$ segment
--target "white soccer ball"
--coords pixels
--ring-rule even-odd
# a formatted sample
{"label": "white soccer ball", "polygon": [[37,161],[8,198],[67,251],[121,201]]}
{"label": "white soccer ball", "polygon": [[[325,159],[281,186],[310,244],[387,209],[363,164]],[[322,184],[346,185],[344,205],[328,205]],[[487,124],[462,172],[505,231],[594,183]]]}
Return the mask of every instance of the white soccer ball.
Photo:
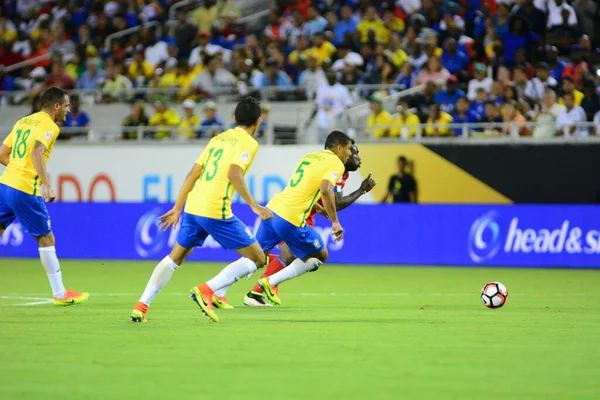
{"label": "white soccer ball", "polygon": [[490,282],[484,286],[481,292],[481,299],[484,305],[489,308],[498,308],[503,306],[506,302],[508,296],[508,292],[506,288],[502,283],[498,282]]}

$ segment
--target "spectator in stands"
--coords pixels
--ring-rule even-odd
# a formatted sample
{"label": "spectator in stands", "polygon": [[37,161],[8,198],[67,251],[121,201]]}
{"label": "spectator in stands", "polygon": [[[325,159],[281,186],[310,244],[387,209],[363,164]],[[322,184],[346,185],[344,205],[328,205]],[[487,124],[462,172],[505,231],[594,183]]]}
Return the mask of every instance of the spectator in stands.
{"label": "spectator in stands", "polygon": [[215,136],[224,131],[225,125],[221,117],[217,115],[217,107],[215,103],[210,101],[205,104],[204,109],[204,117],[200,123],[200,127],[198,133],[198,137],[210,138]]}
{"label": "spectator in stands", "polygon": [[52,53],[56,52],[64,55],[67,54],[72,54],[75,50],[74,42],[69,39],[64,30],[64,26],[61,22],[57,28],[54,33],[54,43],[50,47],[49,51]]}
{"label": "spectator in stands", "polygon": [[59,137],[66,139],[77,136],[87,135],[91,120],[88,114],[80,109],[80,97],[76,94],[72,94],[70,97],[71,109],[70,113],[67,113],[64,127],[68,129],[63,132]]}
{"label": "spectator in stands", "polygon": [[192,14],[192,19],[194,23],[197,27],[199,32],[208,32],[212,30],[213,24],[217,19],[218,7],[215,0],[205,0]]}
{"label": "spectator in stands", "polygon": [[399,85],[401,88],[391,90],[393,94],[395,91],[408,89],[414,86],[417,76],[413,69],[412,64],[408,62],[405,62],[402,67],[401,71],[394,82],[395,85]]}
{"label": "spectator in stands", "polygon": [[415,179],[411,174],[407,172],[407,159],[403,156],[398,157],[398,173],[390,177],[390,179],[387,192],[380,202],[387,203],[391,197],[393,203],[417,203],[417,183]]}
{"label": "spectator in stands", "polygon": [[[533,0],[524,0],[523,4],[516,7],[515,13],[524,17],[529,23],[532,31],[541,37],[544,34],[546,26],[546,16],[544,11],[536,7]],[[500,13],[500,3],[498,6],[498,13]]]}
{"label": "spectator in stands", "polygon": [[575,99],[573,93],[564,93],[563,98],[564,104],[566,108],[557,118],[557,128],[556,135],[563,136],[588,136],[588,129],[576,124],[586,122],[587,120],[584,110],[575,104]]}
{"label": "spectator in stands", "polygon": [[355,85],[359,83],[363,77],[363,72],[359,68],[357,61],[348,56],[346,56],[343,61],[344,67],[343,71],[341,74],[340,83],[343,85]]}
{"label": "spectator in stands", "polygon": [[444,67],[452,74],[462,74],[461,70],[464,71],[470,63],[468,56],[463,52],[458,49],[458,45],[456,39],[451,38],[446,41],[445,49],[441,57],[441,62]]}
{"label": "spectator in stands", "polygon": [[77,84],[78,89],[90,90],[94,90],[99,88],[103,86],[104,80],[104,71],[99,69],[100,61],[98,58],[88,58],[86,63],[87,69],[82,75]]}
{"label": "spectator in stands", "polygon": [[330,42],[325,39],[325,34],[318,32],[313,37],[313,46],[311,49],[311,53],[317,57],[317,63],[320,67],[326,60],[332,61],[331,60],[337,49]]}
{"label": "spectator in stands", "polygon": [[449,114],[453,114],[455,106],[459,98],[465,96],[464,90],[458,89],[458,79],[453,75],[447,79],[446,84],[446,89],[437,92],[434,98],[434,102],[440,104],[443,111]]}
{"label": "spectator in stands", "polygon": [[536,77],[534,78],[528,83],[524,93],[526,99],[532,103],[541,103],[546,88],[550,88],[555,89],[559,83],[549,74],[549,66],[545,62],[541,62],[536,65]]}
{"label": "spectator in stands", "polygon": [[426,82],[425,88],[423,92],[416,95],[413,100],[413,105],[418,111],[419,117],[421,121],[425,120],[428,116],[431,105],[435,103],[434,97],[435,99],[436,91],[438,90],[436,84],[432,81]]}
{"label": "spectator in stands", "polygon": [[562,73],[562,78],[571,77],[576,85],[580,83],[583,71],[588,69],[588,65],[583,59],[583,48],[579,44],[575,44],[571,46],[570,61],[565,67]]}
{"label": "spectator in stands", "polygon": [[390,113],[385,110],[381,99],[375,96],[371,96],[369,99],[371,112],[367,120],[367,126],[366,124],[365,134],[374,138],[384,138],[391,137],[392,133],[396,131],[392,126],[394,122]]}
{"label": "spectator in stands", "polygon": [[493,18],[493,26],[496,37],[501,37],[510,31],[510,6],[504,2],[500,2],[497,6],[497,14]]}
{"label": "spectator in stands", "polygon": [[117,73],[117,66],[112,62],[108,62],[106,65],[104,84],[102,86],[102,103],[113,103],[121,100],[130,101],[132,94],[132,83],[128,78],[121,74]]}
{"label": "spectator in stands", "polygon": [[566,20],[568,26],[576,26],[578,22],[576,13],[574,9],[567,2],[563,0],[548,0],[548,11],[547,28],[551,30],[553,28],[562,26]]}
{"label": "spectator in stands", "polygon": [[349,4],[345,4],[341,7],[340,14],[341,18],[340,19],[335,26],[333,32],[335,36],[334,45],[338,46],[339,45],[344,42],[348,43],[352,43],[355,37],[360,20],[359,18],[353,15],[352,9]]}
{"label": "spectator in stands", "polygon": [[500,112],[498,104],[492,100],[488,100],[485,104],[485,114],[482,118],[482,122],[488,124],[484,129],[484,135],[498,135],[502,134],[501,125],[504,121],[504,120]]}
{"label": "spectator in stands", "polygon": [[554,136],[556,129],[556,121],[559,115],[563,113],[566,109],[564,105],[556,103],[557,97],[555,91],[549,88],[545,88],[544,96],[541,107],[541,110],[537,109],[534,112],[532,118],[536,123],[533,130],[533,136],[537,138],[548,138]]}
{"label": "spectator in stands", "polygon": [[590,37],[594,36],[595,30],[594,24],[597,19],[598,11],[598,5],[596,2],[588,0],[576,0],[573,4],[573,9],[575,10],[578,21],[582,32]]}
{"label": "spectator in stands", "polygon": [[580,105],[585,112],[588,121],[592,121],[595,115],[600,109],[600,98],[597,92],[595,81],[592,79],[586,79],[583,83],[582,89],[584,94],[584,97]]}
{"label": "spectator in stands", "polygon": [[213,97],[224,90],[232,88],[236,85],[237,80],[233,74],[226,70],[223,66],[219,56],[208,56],[205,61],[206,69],[195,78],[191,85],[197,92],[202,93],[209,97]]}
{"label": "spectator in stands", "polygon": [[46,86],[56,86],[66,90],[71,90],[75,88],[75,81],[67,74],[65,72],[63,64],[60,62],[58,62],[54,64],[53,63],[50,76],[46,80]]}
{"label": "spectator in stands", "polygon": [[515,63],[515,59],[518,49],[523,48],[528,53],[535,42],[539,40],[539,36],[531,31],[527,22],[521,15],[513,15],[511,18],[510,27],[510,31],[504,35],[501,38],[504,49],[504,61],[507,65],[511,66]]}
{"label": "spectator in stands", "polygon": [[400,137],[404,139],[414,137],[419,133],[420,125],[419,117],[415,113],[415,109],[410,107],[409,100],[405,97],[400,97],[397,108],[398,112],[393,121],[395,126],[392,130],[391,135],[393,137]]}
{"label": "spectator in stands", "polygon": [[0,65],[0,99],[2,96],[1,92],[9,92],[14,90],[15,88],[15,83],[13,78],[5,73],[5,67],[2,65]]}
{"label": "spectator in stands", "polygon": [[375,40],[385,43],[389,40],[389,30],[385,26],[384,22],[378,15],[376,7],[370,4],[366,9],[364,17],[357,26],[357,30],[359,34],[359,39],[363,44],[369,42],[369,32],[373,32]]}
{"label": "spectator in stands", "polygon": [[[476,95],[474,100],[469,108],[472,111],[476,114],[481,118],[485,117],[485,102],[488,101],[489,96],[488,95],[484,88],[479,88]],[[504,96],[502,96],[502,101],[504,101]]]}
{"label": "spectator in stands", "polygon": [[179,57],[187,59],[190,55],[192,49],[192,45],[196,39],[198,30],[197,27],[188,21],[187,14],[185,11],[181,10],[177,14],[177,26],[175,30],[174,36],[176,45],[179,50]]}
{"label": "spectator in stands", "polygon": [[153,133],[153,137],[157,139],[162,139],[171,136],[172,130],[167,127],[177,127],[180,120],[178,113],[173,109],[168,107],[163,101],[159,100],[154,102],[155,112],[149,121],[148,125],[151,126],[160,128]]}
{"label": "spectator in stands", "polygon": [[584,97],[583,93],[575,88],[574,79],[570,76],[565,76],[562,80],[562,92],[563,96],[559,101],[562,105],[564,102],[564,96],[567,94],[572,94],[575,102],[575,106],[580,106],[582,101]]}
{"label": "spectator in stands", "polygon": [[593,120],[594,125],[593,128],[593,135],[600,135],[600,111],[596,113]]}
{"label": "spectator in stands", "polygon": [[[298,48],[299,46],[298,39],[299,41],[300,36],[306,36],[305,25],[305,19],[302,12],[299,8],[294,8],[292,12],[292,16],[291,21],[292,27],[289,34],[288,39],[288,45],[292,48]],[[310,43],[310,38],[307,37],[307,38]]]}
{"label": "spectator in stands", "polygon": [[428,137],[441,136],[454,136],[454,131],[449,129],[448,124],[453,123],[453,119],[451,115],[441,110],[441,104],[433,103],[430,108],[426,126],[424,131],[424,135]]}
{"label": "spectator in stands", "polygon": [[[504,134],[513,135],[513,131],[520,136],[531,136],[532,134],[530,129],[525,126],[520,126],[528,121],[519,111],[517,102],[513,100],[514,101],[509,101],[504,105],[502,110],[504,123],[503,130]],[[511,125],[516,124],[518,125]]]}
{"label": "spectator in stands", "polygon": [[293,86],[289,77],[285,72],[281,70],[276,60],[274,59],[268,59],[266,65],[267,65],[267,69],[262,79],[260,87],[263,88],[270,86],[281,87],[288,87]]}
{"label": "spectator in stands", "polygon": [[[474,111],[470,109],[470,104],[466,96],[462,96],[458,98],[456,104],[456,108],[454,114],[452,115],[453,119],[453,123],[459,124],[466,124],[477,123],[481,122],[481,116]],[[469,130],[464,131],[463,129],[458,128],[454,130],[454,136],[462,136],[465,131],[468,136]]]}
{"label": "spectator in stands", "polygon": [[178,134],[186,138],[194,138],[198,136],[198,130],[200,123],[200,117],[194,114],[194,110],[196,105],[194,101],[190,99],[186,99],[182,103],[184,114],[179,123],[179,127]]}
{"label": "spectator in stands", "polygon": [[267,38],[273,41],[278,42],[285,43],[288,39],[293,28],[290,22],[282,16],[280,9],[272,9],[268,15],[269,23],[265,28],[264,32]]}
{"label": "spectator in stands", "polygon": [[138,134],[137,129],[130,129],[132,128],[149,125],[149,119],[145,113],[145,105],[143,101],[136,101],[132,106],[132,113],[126,117],[122,124],[123,128],[122,134],[122,138],[126,140],[131,139],[136,139]]}
{"label": "spectator in stands", "polygon": [[493,82],[492,88],[492,92],[488,99],[491,99],[495,101],[495,102],[499,104],[503,102],[504,100],[505,85],[501,82],[497,80]]}
{"label": "spectator in stands", "polygon": [[419,40],[417,40],[411,43],[411,51],[407,61],[411,63],[415,71],[420,71],[423,66],[427,62],[428,58],[426,54],[422,52],[422,46]]}
{"label": "spectator in stands", "polygon": [[141,49],[136,49],[133,53],[133,59],[132,63],[128,66],[128,72],[130,79],[134,82],[136,87],[144,87],[146,84],[154,75],[155,70],[151,63],[144,59],[144,54]]}
{"label": "spectator in stands", "polygon": [[169,58],[168,48],[168,44],[161,40],[157,40],[156,33],[152,30],[146,27],[142,27],[140,32],[140,36],[142,40],[142,43],[145,48],[144,53],[145,60],[149,63],[154,67],[156,67],[163,63],[165,60]]}
{"label": "spectator in stands", "polygon": [[307,64],[308,68],[301,73],[298,80],[298,85],[305,87],[306,96],[308,100],[313,100],[316,94],[317,89],[323,85],[326,81],[325,73],[323,72],[322,68],[317,65],[317,54],[311,54],[308,59]]}
{"label": "spectator in stands", "polygon": [[303,34],[309,37],[310,40],[317,33],[323,32],[328,23],[326,19],[320,15],[317,9],[313,4],[308,9],[308,17],[303,30]]}
{"label": "spectator in stands", "polygon": [[443,67],[440,61],[437,57],[430,57],[427,61],[425,68],[418,73],[416,80],[416,85],[421,85],[426,83],[429,81],[433,81],[438,86],[442,87],[451,75],[447,69]]}
{"label": "spectator in stands", "polygon": [[469,81],[468,88],[467,96],[468,100],[473,101],[477,98],[477,91],[479,88],[483,88],[487,94],[491,93],[492,86],[493,84],[493,80],[485,75],[486,73],[486,68],[485,64],[481,63],[475,63],[473,70],[474,78]]}
{"label": "spectator in stands", "polygon": [[193,69],[203,64],[206,65],[209,63],[205,60],[203,61],[203,57],[206,55],[210,57],[215,57],[220,54],[223,62],[228,63],[232,56],[232,52],[229,50],[217,44],[210,43],[210,33],[206,32],[198,32],[198,46],[191,51],[189,60],[189,64]]}
{"label": "spectator in stands", "polygon": [[520,98],[525,96],[525,91],[530,84],[530,82],[527,77],[525,67],[519,65],[514,69],[513,76],[513,83],[518,95]]}

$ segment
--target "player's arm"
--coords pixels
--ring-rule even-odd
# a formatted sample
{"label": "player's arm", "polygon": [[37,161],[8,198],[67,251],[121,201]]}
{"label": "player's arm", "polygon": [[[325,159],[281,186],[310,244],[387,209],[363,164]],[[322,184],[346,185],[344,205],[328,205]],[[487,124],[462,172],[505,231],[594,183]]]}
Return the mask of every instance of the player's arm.
{"label": "player's arm", "polygon": [[327,214],[327,215],[332,222],[332,234],[334,237],[334,241],[338,242],[343,238],[343,234],[344,230],[340,224],[338,219],[336,207],[336,201],[334,189],[334,186],[331,181],[327,179],[323,179],[320,185],[320,189],[322,196],[323,205]]}
{"label": "player's arm", "polygon": [[163,215],[159,217],[159,228],[163,231],[167,231],[172,226],[176,225],[178,222],[186,200],[189,193],[193,188],[195,183],[199,178],[203,169],[202,165],[196,163],[188,173],[178,194],[176,202],[173,208]]}
{"label": "player's arm", "polygon": [[5,144],[4,143],[0,149],[0,164],[7,166],[10,160],[10,156],[11,152],[12,149]]}
{"label": "player's arm", "polygon": [[47,173],[44,155],[46,151],[46,147],[44,143],[36,140],[35,144],[32,150],[32,154],[31,155],[33,164],[37,174],[43,186],[42,191],[44,201],[48,202],[52,202],[55,200],[56,196],[53,190],[50,185],[49,178]]}
{"label": "player's arm", "polygon": [[372,178],[372,173],[369,173],[368,177],[363,181],[358,189],[347,196],[343,196],[343,191],[336,192],[336,207],[337,211],[343,210],[358,200],[362,195],[366,194],[374,188],[377,182]]}
{"label": "player's arm", "polygon": [[236,191],[251,208],[253,212],[259,216],[263,220],[265,220],[273,218],[273,213],[268,209],[259,205],[251,194],[245,182],[242,167],[236,164],[231,164],[228,171],[228,178]]}

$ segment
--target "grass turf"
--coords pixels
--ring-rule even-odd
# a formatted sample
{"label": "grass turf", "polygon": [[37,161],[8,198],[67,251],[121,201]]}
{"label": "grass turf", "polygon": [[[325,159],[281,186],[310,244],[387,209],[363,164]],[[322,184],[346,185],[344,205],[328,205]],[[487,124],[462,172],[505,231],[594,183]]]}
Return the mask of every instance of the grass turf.
{"label": "grass turf", "polygon": [[[150,276],[154,263],[123,262],[63,261],[64,281],[74,288],[92,293],[88,304],[63,308],[50,305],[15,306],[48,297],[48,284],[38,260],[0,260],[0,399],[13,400],[45,399],[62,397],[90,399],[367,399],[596,399],[600,398],[599,291],[600,271],[446,268],[341,267],[332,265],[281,286],[284,306],[267,309],[243,308],[242,297],[255,281],[241,281],[229,291],[230,302],[239,308],[219,311],[220,324],[210,323],[187,296],[189,288],[211,277],[223,265],[189,264],[180,269],[153,303],[146,324],[130,324],[128,316]],[[479,290],[487,281],[501,280],[510,291],[506,307],[489,311],[479,301]]]}

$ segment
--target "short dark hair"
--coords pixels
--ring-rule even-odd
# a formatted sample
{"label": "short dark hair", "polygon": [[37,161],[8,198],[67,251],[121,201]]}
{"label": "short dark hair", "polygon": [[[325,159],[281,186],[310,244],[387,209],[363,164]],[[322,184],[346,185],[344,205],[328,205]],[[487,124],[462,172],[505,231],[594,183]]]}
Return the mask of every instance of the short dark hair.
{"label": "short dark hair", "polygon": [[574,79],[570,76],[566,76],[562,78],[562,80],[563,82],[568,81],[572,83],[574,83]]}
{"label": "short dark hair", "polygon": [[496,107],[497,107],[497,105],[495,101],[493,100],[488,100],[483,104],[488,105],[490,105]]}
{"label": "short dark hair", "polygon": [[42,109],[46,108],[52,108],[56,104],[62,104],[65,98],[68,93],[64,89],[57,87],[50,87],[42,93],[40,100]]}
{"label": "short dark hair", "polygon": [[246,96],[238,103],[235,109],[234,114],[237,125],[242,126],[248,127],[256,124],[261,115],[261,107],[259,101],[252,97]]}
{"label": "short dark hair", "polygon": [[407,163],[407,158],[404,156],[399,156],[397,161],[399,162],[403,161],[401,162]]}
{"label": "short dark hair", "polygon": [[574,99],[574,94],[571,92],[567,92],[563,94],[563,98],[570,97]]}
{"label": "short dark hair", "polygon": [[327,137],[325,144],[325,149],[333,149],[335,146],[340,145],[345,146],[349,144],[354,142],[348,135],[341,131],[335,130],[330,133]]}

